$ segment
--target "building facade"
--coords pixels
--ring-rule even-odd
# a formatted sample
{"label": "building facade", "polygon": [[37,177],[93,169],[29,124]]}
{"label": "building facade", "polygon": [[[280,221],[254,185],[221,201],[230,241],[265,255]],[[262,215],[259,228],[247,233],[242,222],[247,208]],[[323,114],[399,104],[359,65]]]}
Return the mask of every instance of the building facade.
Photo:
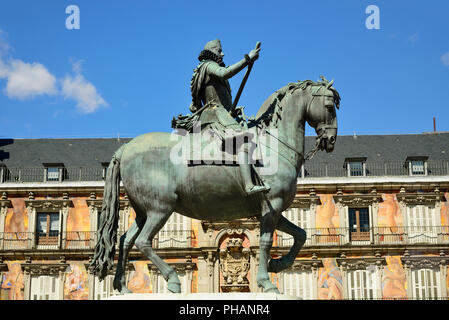
{"label": "building facade", "polygon": [[[291,268],[271,276],[281,292],[307,299],[447,299],[449,287],[449,132],[411,135],[339,136],[333,154],[319,153],[304,165],[297,182],[297,195],[292,206],[282,214],[307,232],[307,240]],[[115,294],[112,285],[114,269],[102,283],[88,269],[93,256],[107,165],[116,149],[131,139],[33,139],[14,140],[2,139],[0,145],[0,272],[2,300],[41,299],[103,299]],[[236,290],[256,292],[260,290],[255,282],[257,272],[259,248],[259,222],[253,218],[222,223],[194,220],[174,213],[153,241],[155,251],[177,270],[184,292],[225,292]],[[129,289],[136,293],[167,292],[165,280],[151,262],[146,260],[134,246],[126,273]],[[135,213],[123,189],[121,189],[119,235],[123,234],[135,219]],[[271,257],[276,258],[288,252],[292,242],[291,237],[276,230]],[[315,137],[306,137],[306,151],[313,148]]]}

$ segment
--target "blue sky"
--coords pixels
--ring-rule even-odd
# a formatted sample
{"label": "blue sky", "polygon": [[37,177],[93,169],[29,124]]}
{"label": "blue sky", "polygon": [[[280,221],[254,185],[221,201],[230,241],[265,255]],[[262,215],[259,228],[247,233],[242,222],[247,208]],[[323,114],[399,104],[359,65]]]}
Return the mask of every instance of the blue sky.
{"label": "blue sky", "polygon": [[[407,134],[433,131],[433,116],[437,119],[437,131],[449,131],[449,4],[448,0],[418,1],[352,1],[348,0],[286,1],[171,1],[115,0],[28,1],[16,0],[0,2],[0,137],[21,138],[133,137],[151,131],[171,131],[170,123],[173,116],[187,113],[190,102],[190,79],[200,51],[209,40],[218,38],[222,41],[226,64],[236,63],[261,40],[262,48],[239,102],[249,115],[255,114],[265,99],[273,92],[289,82],[307,79],[317,80],[321,74],[333,80],[343,100],[338,114],[339,134]],[[80,8],[80,30],[66,29],[66,6],[74,4]],[[380,30],[369,30],[364,26],[368,15],[365,10],[368,5],[377,5],[380,11]],[[229,81],[236,95],[244,71]],[[315,134],[310,128],[305,134]]]}

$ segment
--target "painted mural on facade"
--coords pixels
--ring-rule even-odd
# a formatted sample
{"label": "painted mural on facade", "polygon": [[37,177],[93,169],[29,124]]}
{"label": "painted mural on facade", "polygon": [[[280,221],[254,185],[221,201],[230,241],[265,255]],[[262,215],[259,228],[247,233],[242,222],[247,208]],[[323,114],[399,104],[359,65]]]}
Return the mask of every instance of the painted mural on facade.
{"label": "painted mural on facade", "polygon": [[24,198],[12,198],[11,200],[12,208],[8,208],[5,220],[4,231],[7,232],[20,232],[18,233],[28,232],[28,216],[26,208]]}
{"label": "painted mural on facade", "polygon": [[6,261],[7,266],[9,271],[4,273],[1,281],[1,295],[0,300],[24,300],[24,275],[21,268],[21,261]]}
{"label": "painted mural on facade", "polygon": [[89,242],[92,236],[90,232],[91,231],[90,214],[88,206],[85,198],[80,198],[76,197],[72,198],[73,206],[69,211],[67,218],[67,223],[66,227],[67,235],[67,246],[72,248],[81,247],[89,247]]}
{"label": "painted mural on facade", "polygon": [[318,275],[318,300],[339,300],[343,298],[343,283],[342,274],[338,266],[335,258],[322,258],[323,267],[319,268]]}
{"label": "painted mural on facade", "polygon": [[67,270],[65,282],[64,287],[64,300],[88,300],[89,296],[88,277],[87,271],[83,262],[77,262],[70,262]]}
{"label": "painted mural on facade", "polygon": [[141,260],[137,261],[132,261],[135,270],[131,272],[130,276],[130,280],[128,282],[128,289],[135,293],[152,293],[153,291],[150,275],[148,267],[148,263],[151,261],[144,261]]}
{"label": "painted mural on facade", "polygon": [[338,243],[339,241],[338,236],[332,236],[337,234],[338,230],[335,228],[339,228],[339,215],[337,207],[335,204],[332,194],[323,194],[319,196],[322,204],[316,207],[316,231],[315,229],[316,239],[317,243]]}
{"label": "painted mural on facade", "polygon": [[441,207],[441,218],[442,226],[449,226],[449,193],[445,193],[445,197],[446,201],[445,202],[441,202],[442,206]]}
{"label": "painted mural on facade", "polygon": [[403,237],[404,230],[403,229],[403,216],[401,211],[395,194],[382,194],[383,203],[380,201],[377,216],[378,222],[377,224],[379,237],[378,242],[400,242],[404,240]]}
{"label": "painted mural on facade", "polygon": [[403,299],[407,298],[407,287],[406,274],[402,264],[400,256],[387,256],[386,261],[387,265],[384,267],[382,281],[382,297],[385,299]]}
{"label": "painted mural on facade", "polygon": [[71,198],[74,207],[69,209],[69,213],[67,219],[67,232],[78,231],[85,231],[83,232],[91,231],[90,224],[90,215],[88,206],[85,198]]}

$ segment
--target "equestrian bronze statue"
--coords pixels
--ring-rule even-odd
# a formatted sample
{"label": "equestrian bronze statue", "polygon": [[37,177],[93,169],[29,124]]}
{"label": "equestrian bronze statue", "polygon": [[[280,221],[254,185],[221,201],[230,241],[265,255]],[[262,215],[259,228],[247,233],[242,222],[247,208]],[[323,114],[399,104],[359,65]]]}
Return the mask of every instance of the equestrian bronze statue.
{"label": "equestrian bronze statue", "polygon": [[[175,270],[158,256],[152,246],[153,239],[174,212],[194,219],[212,221],[227,221],[243,218],[257,217],[260,222],[260,252],[256,284],[266,292],[279,292],[277,288],[269,279],[269,272],[279,272],[291,266],[306,239],[306,232],[281,215],[292,203],[296,194],[298,174],[305,160],[319,150],[333,151],[337,136],[337,122],[336,111],[340,103],[340,95],[324,77],[318,82],[308,80],[289,83],[269,96],[252,119],[246,123],[232,101],[228,79],[248,66],[250,68],[259,55],[260,46],[253,50],[240,61],[228,67],[224,66],[220,42],[216,40],[208,43],[200,55],[200,63],[196,69],[191,83],[192,103],[190,107],[191,116],[180,116],[174,123],[191,129],[197,122],[201,124],[201,130],[211,129],[221,141],[233,141],[248,130],[253,129],[246,142],[233,150],[245,159],[250,158],[248,144],[255,144],[259,148],[265,148],[276,161],[276,169],[271,172],[263,171],[268,164],[264,158],[257,164],[240,163],[236,165],[201,163],[193,166],[189,161],[174,162],[172,158],[172,150],[178,146],[179,133],[152,132],[136,137],[115,152],[107,170],[100,224],[92,267],[102,280],[113,267],[119,215],[119,190],[121,181],[136,215],[135,221],[120,239],[118,262],[113,287],[122,293],[131,293],[126,287],[125,270],[129,252],[134,244],[160,271],[167,282],[168,290],[175,293],[181,292],[180,282]],[[275,228],[293,236],[294,242],[288,253],[278,259],[269,259]],[[306,122],[315,129],[317,135],[315,149],[306,156],[304,148]],[[269,136],[273,144],[263,142],[262,135]],[[233,132],[230,137],[222,132]]]}

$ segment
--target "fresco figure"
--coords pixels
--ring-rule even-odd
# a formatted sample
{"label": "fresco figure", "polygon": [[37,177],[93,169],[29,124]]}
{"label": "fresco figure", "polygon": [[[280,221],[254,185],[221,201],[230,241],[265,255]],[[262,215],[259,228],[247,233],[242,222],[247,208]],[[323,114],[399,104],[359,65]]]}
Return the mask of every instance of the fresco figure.
{"label": "fresco figure", "polygon": [[322,260],[323,262],[323,268],[320,268],[319,272],[318,287],[318,300],[339,300],[343,298],[343,284],[342,275],[337,265],[335,258],[326,258]]}
{"label": "fresco figure", "polygon": [[66,278],[64,289],[64,300],[88,300],[88,286],[87,288],[88,279],[86,270],[84,266],[81,262],[70,263],[70,270]]}
{"label": "fresco figure", "polygon": [[382,278],[382,297],[385,299],[394,299],[407,298],[406,283],[406,275],[399,256],[387,256],[386,259],[387,264],[384,268],[384,274]]}
{"label": "fresco figure", "polygon": [[[7,263],[9,272],[4,273],[1,286],[2,291],[7,289],[8,293],[7,300],[24,300],[24,276],[22,271],[20,261],[8,261]],[[3,300],[3,293],[2,298]]]}
{"label": "fresco figure", "polygon": [[134,293],[152,293],[152,289],[149,272],[147,264],[150,262],[148,261],[133,261],[133,263],[135,270],[132,274],[130,279],[128,283],[128,288]]}

